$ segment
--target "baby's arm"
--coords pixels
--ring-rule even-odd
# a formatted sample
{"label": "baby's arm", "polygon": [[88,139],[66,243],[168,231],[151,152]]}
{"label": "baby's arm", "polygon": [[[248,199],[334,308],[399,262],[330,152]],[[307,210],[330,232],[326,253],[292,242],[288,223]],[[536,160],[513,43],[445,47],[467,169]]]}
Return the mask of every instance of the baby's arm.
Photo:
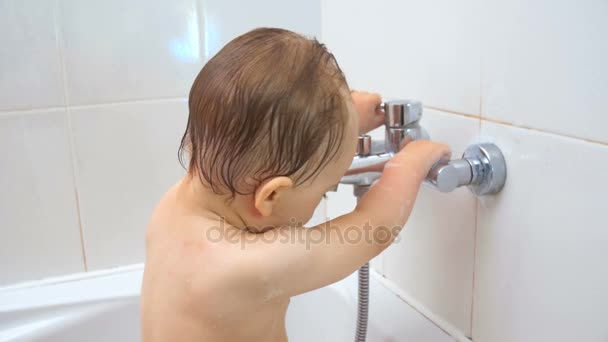
{"label": "baby's arm", "polygon": [[289,233],[283,230],[300,230],[290,236],[303,236],[303,239],[294,239],[287,242],[277,240],[276,236],[261,240],[251,249],[256,271],[266,275],[275,288],[280,288],[284,294],[291,296],[319,288],[346,277],[390,245],[408,219],[420,186],[432,166],[441,159],[449,157],[449,150],[447,146],[429,141],[417,141],[409,144],[387,164],[380,179],[361,199],[354,211],[313,228],[279,228],[263,234],[276,234]]}

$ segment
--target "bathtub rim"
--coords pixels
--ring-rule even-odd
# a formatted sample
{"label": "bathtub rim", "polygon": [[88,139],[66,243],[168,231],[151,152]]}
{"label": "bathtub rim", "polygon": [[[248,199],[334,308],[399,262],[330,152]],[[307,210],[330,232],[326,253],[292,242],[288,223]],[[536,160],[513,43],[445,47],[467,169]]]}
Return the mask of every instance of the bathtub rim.
{"label": "bathtub rim", "polygon": [[[144,262],[107,269],[83,272],[18,283],[0,287],[0,316],[14,312],[33,310],[54,306],[83,304],[109,300],[121,300],[139,296],[141,288],[141,278],[144,268]],[[427,308],[423,304],[403,290],[397,285],[372,268],[369,273],[372,281],[380,284],[390,291],[400,300],[423,316],[448,335],[460,342],[471,342],[471,339],[466,336],[457,328]],[[63,287],[76,286],[83,281],[97,279],[103,282],[102,278],[115,283],[118,278],[125,278],[120,284],[129,284],[128,279],[134,280],[130,287],[116,288],[107,288],[100,294],[96,287],[91,287],[90,291],[83,294],[66,293],[58,298],[40,295],[29,298],[26,293],[38,288],[46,288],[62,293]],[[351,301],[356,299],[351,296],[339,280],[338,282],[326,286],[345,299]]]}

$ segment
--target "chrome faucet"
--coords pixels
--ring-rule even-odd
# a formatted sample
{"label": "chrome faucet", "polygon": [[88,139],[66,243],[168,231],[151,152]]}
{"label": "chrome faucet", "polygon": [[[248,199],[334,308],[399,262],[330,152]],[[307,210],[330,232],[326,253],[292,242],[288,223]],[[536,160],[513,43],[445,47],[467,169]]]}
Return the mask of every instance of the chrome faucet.
{"label": "chrome faucet", "polygon": [[419,122],[422,117],[422,102],[406,100],[398,100],[382,103],[380,107],[385,112],[385,141],[380,145],[375,143],[369,135],[361,135],[358,139],[357,151],[347,175],[342,178],[340,183],[364,186],[369,186],[380,177],[381,165],[391,159],[400,149],[401,144],[406,141],[412,141],[422,139],[429,139],[427,132],[420,126]]}
{"label": "chrome faucet", "polygon": [[391,153],[396,153],[400,150],[402,142],[409,140],[429,139],[428,133],[420,126],[419,122],[422,117],[422,103],[418,101],[402,100],[388,102],[381,104],[381,108],[385,113],[385,151]]}
{"label": "chrome faucet", "polygon": [[[357,152],[346,175],[341,179],[340,184],[355,184],[355,194],[359,195],[368,189],[370,185],[380,177],[383,163],[388,162],[400,149],[403,144],[413,140],[429,139],[429,135],[419,124],[422,117],[422,105],[419,101],[403,100],[384,102],[381,107],[385,114],[385,139],[383,144],[376,144],[369,135],[363,135],[358,138]],[[461,159],[439,163],[432,168],[424,183],[441,192],[450,192],[458,187],[466,185],[474,194],[479,196],[499,192],[504,185],[506,178],[506,167],[505,160],[499,148],[493,144],[486,143],[470,145],[466,150]]]}
{"label": "chrome faucet", "polygon": [[[385,102],[380,106],[385,114],[385,139],[383,144],[376,144],[369,135],[363,135],[358,138],[357,152],[345,176],[341,178],[340,184],[352,184],[357,201],[367,192],[372,184],[380,177],[384,163],[389,161],[400,149],[403,143],[423,139],[429,139],[429,134],[418,124],[422,117],[422,104],[417,101],[401,100]],[[460,186],[467,185],[472,192],[479,196],[499,192],[504,185],[506,178],[506,167],[505,160],[500,150],[494,144],[476,144],[468,147],[463,155],[462,159],[439,163],[432,168],[424,183],[442,192],[450,192]],[[369,264],[367,263],[359,269],[359,301],[357,313],[357,325],[355,341],[364,341],[367,330],[369,283]]]}

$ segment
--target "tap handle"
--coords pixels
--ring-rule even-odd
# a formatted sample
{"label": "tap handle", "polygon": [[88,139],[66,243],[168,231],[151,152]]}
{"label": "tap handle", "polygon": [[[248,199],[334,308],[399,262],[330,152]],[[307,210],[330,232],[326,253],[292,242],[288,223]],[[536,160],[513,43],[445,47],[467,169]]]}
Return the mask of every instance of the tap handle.
{"label": "tap handle", "polygon": [[500,192],[505,183],[507,170],[504,157],[501,151],[496,145],[489,143],[478,144],[470,145],[464,152],[462,159],[441,163],[433,167],[427,176],[425,183],[430,185],[441,192],[450,192],[459,187],[465,185],[476,195],[480,196]]}
{"label": "tap handle", "polygon": [[467,160],[463,159],[454,160],[434,166],[429,173],[426,180],[429,184],[441,192],[450,192],[456,189],[457,187],[470,184],[473,177],[473,173],[471,165]]}
{"label": "tap handle", "polygon": [[358,140],[356,152],[356,155],[361,157],[370,155],[372,151],[372,140],[370,135],[363,134],[365,135],[359,135]]}
{"label": "tap handle", "polygon": [[382,103],[380,107],[385,111],[385,124],[387,128],[400,128],[417,121],[422,117],[422,102],[411,100],[393,100]]}

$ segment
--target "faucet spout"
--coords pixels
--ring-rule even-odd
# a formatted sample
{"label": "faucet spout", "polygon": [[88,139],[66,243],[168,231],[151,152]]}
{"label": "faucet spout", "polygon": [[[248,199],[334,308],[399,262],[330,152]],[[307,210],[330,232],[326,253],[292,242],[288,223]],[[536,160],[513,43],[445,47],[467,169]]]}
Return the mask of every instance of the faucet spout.
{"label": "faucet spout", "polygon": [[345,176],[342,177],[340,182],[341,184],[362,185],[370,185],[379,178],[383,169],[385,163],[389,161],[393,157],[393,153],[380,153],[382,154],[377,154],[365,156],[355,156]]}
{"label": "faucet spout", "polygon": [[372,151],[372,143],[370,135],[363,135],[359,137],[357,152],[346,174],[340,181],[341,184],[348,184],[368,186],[380,177],[384,164],[392,158],[394,154],[400,150],[403,143],[416,140],[425,139],[429,139],[427,132],[420,126],[419,122],[422,116],[422,103],[418,101],[406,100],[396,100],[382,103],[380,107],[385,112],[385,129],[384,152]]}

